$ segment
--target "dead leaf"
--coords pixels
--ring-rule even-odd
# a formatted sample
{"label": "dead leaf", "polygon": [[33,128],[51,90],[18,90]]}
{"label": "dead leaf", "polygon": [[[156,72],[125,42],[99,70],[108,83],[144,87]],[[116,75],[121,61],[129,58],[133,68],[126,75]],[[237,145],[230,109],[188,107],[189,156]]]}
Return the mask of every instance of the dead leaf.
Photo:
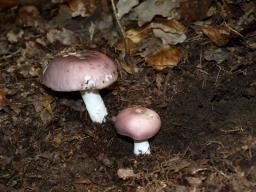
{"label": "dead leaf", "polygon": [[39,77],[41,73],[41,69],[38,67],[36,67],[32,66],[29,71],[29,73],[28,71],[29,75],[31,75],[33,77]]}
{"label": "dead leaf", "polygon": [[225,26],[204,26],[206,27],[202,27],[202,29],[203,33],[211,39],[215,44],[219,46],[223,46],[227,44],[229,41],[231,37],[231,34],[229,28]]}
{"label": "dead leaf", "polygon": [[185,0],[180,2],[180,6],[179,10],[181,18],[182,18],[187,21],[192,22],[196,21],[201,20],[207,17],[207,13],[210,7],[212,0]]}
{"label": "dead leaf", "polygon": [[62,133],[60,132],[55,135],[53,135],[52,141],[55,147],[57,147],[62,143],[63,137]]}
{"label": "dead leaf", "polygon": [[46,124],[51,121],[52,117],[53,117],[52,113],[52,108],[53,98],[47,95],[41,95],[33,98],[35,99],[32,102],[33,105],[36,112],[39,113],[40,118],[44,124]]}
{"label": "dead leaf", "polygon": [[[127,48],[129,53],[132,54],[138,49],[138,45],[129,39],[127,39]],[[115,48],[120,51],[125,52],[125,44],[123,40],[121,41],[120,41],[115,44]]]}
{"label": "dead leaf", "polygon": [[130,10],[135,6],[139,4],[139,1],[137,0],[119,0],[116,5],[116,7],[118,11],[118,17],[121,18],[126,14],[129,13]]}
{"label": "dead leaf", "polygon": [[71,10],[71,13],[72,17],[76,17],[79,16],[83,17],[88,16],[88,11],[85,6],[84,2],[81,0],[70,0],[68,3]]}
{"label": "dead leaf", "polygon": [[166,0],[162,1],[158,0],[148,0],[141,3],[141,4],[133,9],[134,13],[138,19],[138,23],[140,27],[141,26],[146,23],[151,21],[156,15],[159,15],[164,17],[177,18],[177,12],[175,9],[179,7],[179,1],[175,0],[169,1],[171,0]]}
{"label": "dead leaf", "polygon": [[179,62],[181,60],[182,54],[180,50],[174,47],[166,46],[158,50],[147,58],[146,57],[146,62],[155,69],[160,70],[162,70],[168,67],[170,67],[171,68],[176,66]]}
{"label": "dead leaf", "polygon": [[17,43],[19,39],[21,39],[24,34],[24,32],[25,31],[21,30],[20,31],[16,33],[17,32],[11,31],[10,31],[6,34],[7,40],[11,43]]}
{"label": "dead leaf", "polygon": [[53,100],[51,99],[53,98],[49,97],[47,99],[43,101],[43,106],[51,115],[52,113],[52,108],[51,104]]}
{"label": "dead leaf", "polygon": [[185,35],[186,30],[185,26],[175,19],[170,19],[172,20],[166,20],[162,22],[158,23],[151,23],[150,26],[153,30],[154,35],[162,40],[163,44],[165,44],[176,45],[176,44],[184,42],[186,39],[186,33]]}
{"label": "dead leaf", "polygon": [[96,8],[99,3],[99,1],[87,0],[69,0],[69,1],[60,5],[59,11],[59,15],[62,15],[63,12],[67,13],[72,17],[77,17],[79,16],[84,17],[88,16],[93,12],[94,12]]}
{"label": "dead leaf", "polygon": [[142,69],[137,67],[132,67],[128,65],[125,63],[121,63],[122,70],[123,68],[127,73],[132,74],[140,72]]}
{"label": "dead leaf", "polygon": [[117,172],[118,177],[124,180],[125,180],[132,177],[135,178],[133,177],[137,177],[137,173],[136,175],[133,170],[129,168],[119,168]]}
{"label": "dead leaf", "polygon": [[216,48],[209,48],[204,51],[204,58],[208,61],[214,61],[218,64],[222,63],[223,62],[228,59],[229,55],[229,53],[226,49]]}
{"label": "dead leaf", "polygon": [[134,43],[139,43],[143,40],[148,37],[152,34],[152,30],[149,25],[146,25],[146,26],[135,29],[130,29],[127,31],[126,32],[126,37],[132,41]]}
{"label": "dead leaf", "polygon": [[76,43],[77,41],[77,39],[73,32],[64,28],[61,29],[63,30],[55,29],[50,29],[46,35],[47,39],[50,43],[54,43],[54,42],[58,41],[64,45],[72,45]]}
{"label": "dead leaf", "polygon": [[144,41],[140,43],[139,52],[137,54],[144,58],[147,57],[155,52],[163,46],[161,40],[158,38],[152,37],[150,37],[148,38]]}

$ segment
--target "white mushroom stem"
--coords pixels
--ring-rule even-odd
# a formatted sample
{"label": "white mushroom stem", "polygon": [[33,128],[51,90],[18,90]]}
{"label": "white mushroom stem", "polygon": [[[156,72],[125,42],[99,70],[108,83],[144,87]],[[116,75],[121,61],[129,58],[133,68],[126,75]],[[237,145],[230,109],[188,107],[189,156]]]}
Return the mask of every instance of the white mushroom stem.
{"label": "white mushroom stem", "polygon": [[150,150],[150,146],[148,140],[138,141],[134,140],[134,154],[137,155],[147,155],[151,154]]}
{"label": "white mushroom stem", "polygon": [[96,90],[92,91],[81,91],[81,95],[84,102],[86,106],[86,108],[90,117],[92,121],[97,123],[101,123],[105,122],[106,119],[105,119],[108,114],[108,113],[103,100],[102,99],[98,91]]}

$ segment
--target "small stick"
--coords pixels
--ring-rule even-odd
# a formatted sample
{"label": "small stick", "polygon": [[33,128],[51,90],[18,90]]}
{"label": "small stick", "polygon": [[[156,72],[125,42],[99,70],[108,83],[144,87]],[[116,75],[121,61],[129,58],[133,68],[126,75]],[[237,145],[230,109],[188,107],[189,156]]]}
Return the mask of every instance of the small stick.
{"label": "small stick", "polygon": [[128,64],[129,65],[131,66],[130,57],[130,51],[128,47],[128,43],[126,35],[121,23],[117,10],[115,5],[114,0],[111,0],[112,7],[114,16],[118,26],[120,32],[123,40],[124,40],[125,52],[125,60]]}

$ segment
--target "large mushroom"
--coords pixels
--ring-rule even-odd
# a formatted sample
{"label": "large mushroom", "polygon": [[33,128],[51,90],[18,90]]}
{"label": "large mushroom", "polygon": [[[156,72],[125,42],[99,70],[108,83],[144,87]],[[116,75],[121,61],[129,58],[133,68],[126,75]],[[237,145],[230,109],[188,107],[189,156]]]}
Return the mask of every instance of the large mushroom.
{"label": "large mushroom", "polygon": [[144,107],[138,106],[132,106],[134,107],[130,107],[123,110],[116,116],[115,125],[117,132],[121,135],[127,136],[133,139],[134,141],[134,151],[133,151],[135,155],[146,154],[150,154],[150,146],[148,140],[149,139],[155,135],[159,130],[161,126],[161,121],[159,115],[154,111],[150,109]]}
{"label": "large mushroom", "polygon": [[62,55],[56,57],[47,65],[43,71],[42,80],[42,84],[56,91],[63,91],[67,92],[74,91],[80,91],[87,110],[92,121],[99,123],[103,123],[108,113],[104,103],[98,91],[99,90],[107,87],[117,80],[118,75],[116,66],[112,60],[108,57],[100,52],[87,50],[82,52],[77,53],[73,53]]}

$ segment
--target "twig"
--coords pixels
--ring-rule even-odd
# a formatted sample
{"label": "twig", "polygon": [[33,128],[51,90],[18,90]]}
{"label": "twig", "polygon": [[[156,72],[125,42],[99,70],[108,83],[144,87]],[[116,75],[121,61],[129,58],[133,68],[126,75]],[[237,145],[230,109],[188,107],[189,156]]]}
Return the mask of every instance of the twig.
{"label": "twig", "polygon": [[111,0],[112,7],[114,16],[118,27],[121,34],[123,41],[124,39],[125,53],[125,60],[127,63],[127,64],[131,66],[130,57],[130,51],[128,47],[128,41],[124,30],[121,23],[117,10],[115,5],[114,0]]}

